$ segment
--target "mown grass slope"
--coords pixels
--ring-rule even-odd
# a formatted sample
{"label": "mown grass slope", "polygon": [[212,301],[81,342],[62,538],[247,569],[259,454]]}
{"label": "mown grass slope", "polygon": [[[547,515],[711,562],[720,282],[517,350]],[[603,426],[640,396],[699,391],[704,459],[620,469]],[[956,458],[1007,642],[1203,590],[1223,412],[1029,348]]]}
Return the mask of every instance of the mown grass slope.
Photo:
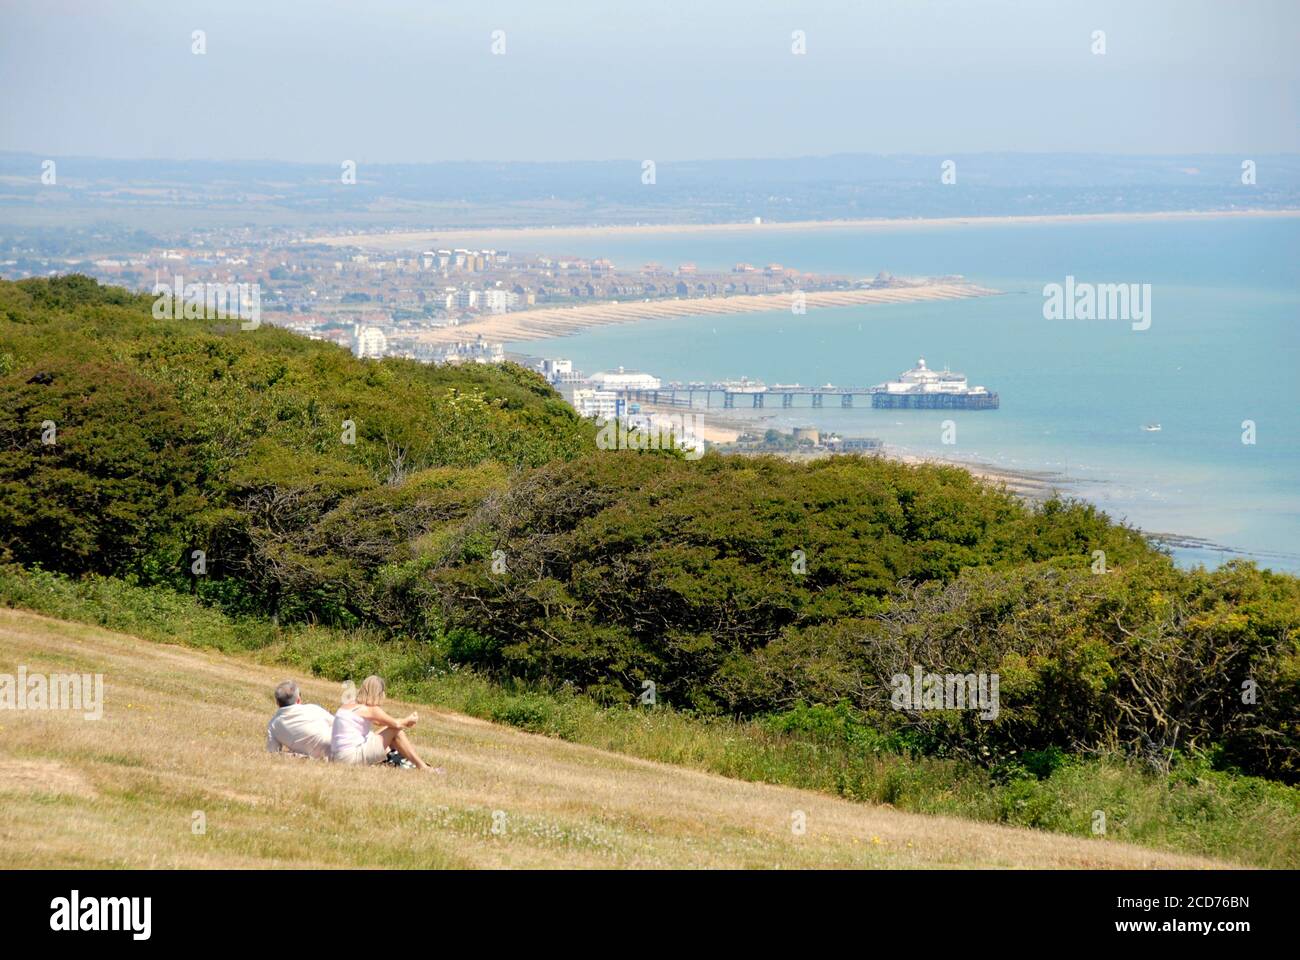
{"label": "mown grass slope", "polygon": [[[342,767],[269,755],[262,746],[272,687],[282,672],[241,658],[174,647],[13,610],[0,610],[0,671],[104,673],[106,697],[101,721],[62,712],[0,712],[0,867],[758,867],[1208,867],[1221,863],[1113,843],[899,812],[784,787],[745,783],[512,730],[421,704],[396,703],[397,711],[420,710],[416,741],[445,774]],[[335,699],[336,685],[307,681],[304,694],[328,705]],[[806,833],[791,830],[796,810],[806,815]],[[195,812],[204,815],[205,832],[193,831]]]}

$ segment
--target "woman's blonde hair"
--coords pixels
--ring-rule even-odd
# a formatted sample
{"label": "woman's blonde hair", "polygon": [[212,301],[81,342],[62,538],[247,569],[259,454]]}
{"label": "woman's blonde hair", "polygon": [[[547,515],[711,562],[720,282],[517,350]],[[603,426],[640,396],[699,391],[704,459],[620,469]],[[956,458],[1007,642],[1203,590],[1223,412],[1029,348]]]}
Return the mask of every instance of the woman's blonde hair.
{"label": "woman's blonde hair", "polygon": [[382,704],[385,698],[385,681],[377,675],[371,675],[364,680],[357,692],[357,703],[369,706],[378,706]]}

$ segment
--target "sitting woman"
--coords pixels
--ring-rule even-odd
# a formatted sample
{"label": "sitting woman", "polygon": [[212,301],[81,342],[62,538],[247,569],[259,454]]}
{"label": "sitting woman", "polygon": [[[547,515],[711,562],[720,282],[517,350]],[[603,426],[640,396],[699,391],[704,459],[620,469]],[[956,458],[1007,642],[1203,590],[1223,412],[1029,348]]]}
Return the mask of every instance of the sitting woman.
{"label": "sitting woman", "polygon": [[416,724],[418,717],[415,712],[401,720],[394,719],[382,707],[385,697],[385,684],[381,677],[373,675],[366,678],[357,692],[355,700],[340,707],[336,713],[332,729],[331,754],[333,762],[362,765],[378,764],[386,760],[390,748],[399,752],[401,756],[422,770],[429,767],[415,751],[405,731]]}

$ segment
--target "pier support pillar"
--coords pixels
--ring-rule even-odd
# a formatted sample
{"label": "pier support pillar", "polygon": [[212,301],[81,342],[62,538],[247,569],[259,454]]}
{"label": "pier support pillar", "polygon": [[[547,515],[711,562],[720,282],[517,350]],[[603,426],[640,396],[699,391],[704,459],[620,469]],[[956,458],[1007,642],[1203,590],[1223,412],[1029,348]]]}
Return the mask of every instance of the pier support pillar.
{"label": "pier support pillar", "polygon": [[782,396],[782,404],[783,408],[789,408],[793,406],[793,394],[787,393]]}
{"label": "pier support pillar", "polygon": [[760,393],[756,393],[752,395],[753,397],[752,404],[754,408],[762,408],[764,405],[764,394]]}
{"label": "pier support pillar", "polygon": [[728,392],[724,394],[724,409],[734,408],[734,394]]}
{"label": "pier support pillar", "polygon": [[823,395],[815,392],[812,396],[812,408],[821,408],[823,405]]}
{"label": "pier support pillar", "polygon": [[853,398],[852,394],[846,394],[841,395],[841,404],[842,408],[851,408],[853,404]]}

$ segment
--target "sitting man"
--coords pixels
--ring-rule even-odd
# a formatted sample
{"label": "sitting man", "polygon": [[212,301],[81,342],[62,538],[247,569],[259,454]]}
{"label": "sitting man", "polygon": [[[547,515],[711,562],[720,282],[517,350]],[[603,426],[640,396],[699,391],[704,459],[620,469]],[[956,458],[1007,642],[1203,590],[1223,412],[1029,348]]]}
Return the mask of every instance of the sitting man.
{"label": "sitting man", "polygon": [[266,750],[275,753],[286,750],[293,754],[320,759],[329,759],[331,754],[331,741],[334,716],[319,705],[302,703],[298,683],[286,679],[276,687],[275,697],[279,707],[268,724]]}

